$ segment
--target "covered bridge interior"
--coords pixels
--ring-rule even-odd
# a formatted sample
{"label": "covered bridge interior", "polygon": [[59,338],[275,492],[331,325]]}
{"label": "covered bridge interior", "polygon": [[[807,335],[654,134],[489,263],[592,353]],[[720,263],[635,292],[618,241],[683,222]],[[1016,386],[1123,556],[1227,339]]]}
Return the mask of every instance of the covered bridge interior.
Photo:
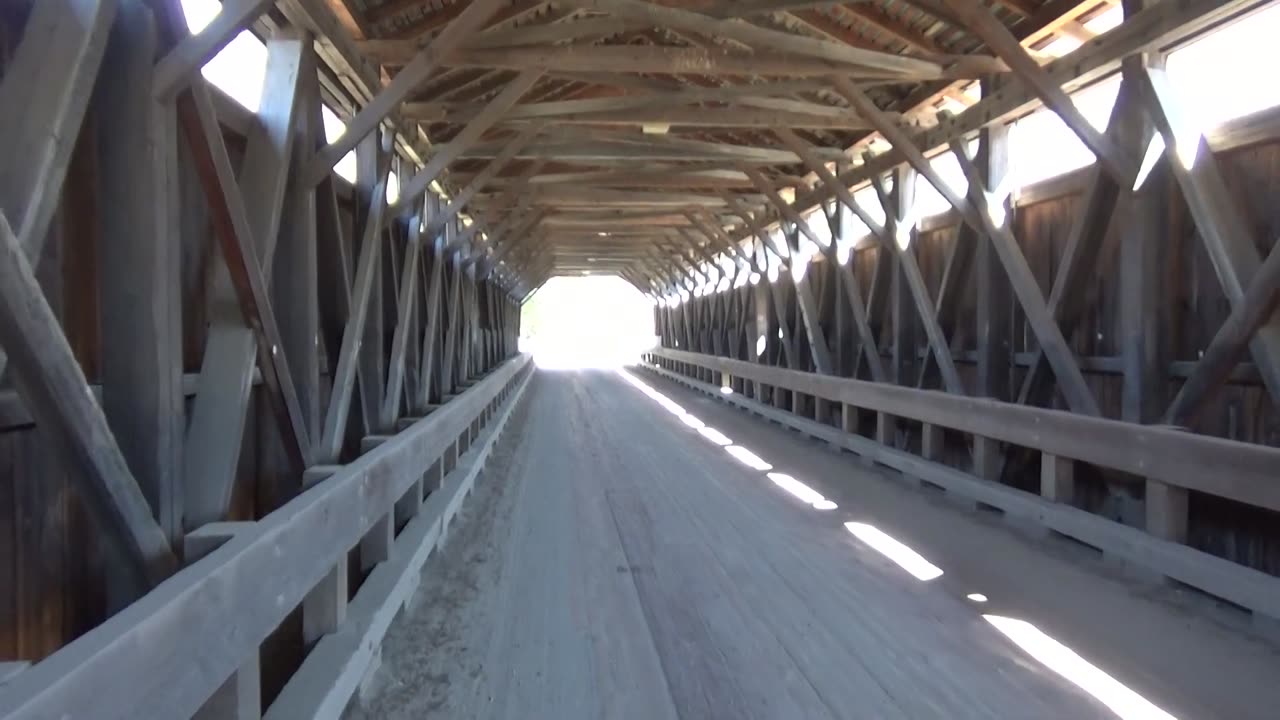
{"label": "covered bridge interior", "polygon": [[[0,718],[694,718],[747,717],[1274,718],[1280,698],[1280,250],[1280,94],[1268,74],[1279,62],[1280,5],[1260,0],[12,0],[0,11]],[[521,311],[547,283],[587,276],[620,277],[646,305],[630,367],[555,368],[530,354]],[[593,320],[579,335],[608,336],[629,317],[587,293]]]}

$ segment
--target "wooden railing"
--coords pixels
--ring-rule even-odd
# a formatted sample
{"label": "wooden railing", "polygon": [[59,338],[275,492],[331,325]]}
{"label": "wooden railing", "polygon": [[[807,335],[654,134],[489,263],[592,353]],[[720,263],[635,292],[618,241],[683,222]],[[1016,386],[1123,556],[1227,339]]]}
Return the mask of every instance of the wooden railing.
{"label": "wooden railing", "polygon": [[[0,686],[0,718],[186,718],[202,712],[218,717],[242,717],[230,709],[257,690],[259,645],[301,605],[304,625],[325,630],[266,714],[266,718],[338,717],[372,662],[391,619],[412,593],[423,561],[441,541],[532,373],[528,355],[520,355],[503,362],[463,392],[393,435],[366,440],[367,451],[348,465],[308,470],[309,488],[257,522],[214,523],[191,534],[186,542],[189,565],[98,627]],[[349,550],[379,533],[389,545],[348,605],[345,569]]]}
{"label": "wooden railing", "polygon": [[[856,453],[918,479],[1087,543],[1110,555],[1233,602],[1272,622],[1280,616],[1280,579],[1068,505],[1074,460],[1138,475],[1175,488],[1219,496],[1270,510],[1280,509],[1280,449],[1189,433],[1168,427],[1147,426],[998,401],[786,369],[734,359],[656,347],[646,354],[644,367]],[[944,428],[1029,448],[1041,452],[1041,492],[1036,496],[941,463]],[[807,395],[840,406],[841,428],[760,403],[766,387]],[[883,435],[875,439],[856,434],[859,409],[878,413],[878,436],[896,417],[923,423],[920,455],[892,447]],[[746,393],[721,393],[726,378],[737,380]]]}

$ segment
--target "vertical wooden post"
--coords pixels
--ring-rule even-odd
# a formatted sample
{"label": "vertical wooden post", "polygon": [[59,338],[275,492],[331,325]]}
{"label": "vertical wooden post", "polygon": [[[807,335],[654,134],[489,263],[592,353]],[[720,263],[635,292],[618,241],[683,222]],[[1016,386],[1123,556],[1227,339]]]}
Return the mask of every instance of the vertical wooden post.
{"label": "vertical wooden post", "polygon": [[458,459],[460,455],[457,438],[446,449],[442,459],[442,473],[445,478],[456,468]]}
{"label": "vertical wooden post", "polygon": [[103,409],[125,457],[163,532],[173,546],[181,540],[183,505],[181,462],[185,411],[182,388],[180,260],[176,108],[172,102],[158,103],[152,99],[153,64],[157,47],[157,28],[151,12],[139,4],[126,3],[117,14],[97,86],[96,107],[100,181],[98,211],[101,225],[102,361]]}
{"label": "vertical wooden post", "polygon": [[[1129,220],[1119,248],[1119,308],[1121,335],[1119,341],[1124,377],[1120,414],[1124,421],[1143,424],[1159,422],[1167,401],[1167,372],[1169,356],[1164,335],[1164,297],[1163,277],[1169,267],[1167,247],[1168,212],[1166,208],[1171,192],[1168,160],[1158,163],[1132,200]],[[1163,67],[1162,59],[1140,56],[1126,59],[1122,65],[1123,83],[1117,103],[1123,103],[1119,116],[1118,141],[1140,156],[1155,131],[1148,114],[1143,111],[1140,83],[1147,67]],[[1163,539],[1185,543],[1188,529],[1188,491],[1148,477],[1145,482],[1145,524],[1148,532]],[[1125,0],[1123,9],[1128,16],[1147,5],[1143,0]]]}
{"label": "vertical wooden post", "polygon": [[1188,513],[1189,495],[1186,489],[1173,486],[1154,480],[1148,479],[1146,483],[1146,526],[1147,532],[1157,537],[1174,542],[1185,543],[1188,531]]}
{"label": "vertical wooden post", "polygon": [[[256,649],[227,680],[205,702],[195,714],[192,720],[259,720],[261,716],[261,674],[258,654]],[[191,563],[212,552],[240,532],[251,527],[253,523],[235,522],[217,522],[200,527],[184,538],[184,556],[187,562]]]}
{"label": "vertical wooden post", "polygon": [[[892,316],[892,336],[891,349],[893,357],[891,380],[898,385],[914,385],[918,358],[919,319],[904,270],[902,256],[894,252],[892,256],[892,279],[890,289],[890,308]],[[890,234],[903,250],[903,254],[914,252],[913,241],[916,236],[914,210],[916,173],[906,165],[894,170],[894,186],[886,212]]]}
{"label": "vertical wooden post", "polygon": [[[976,259],[977,309],[976,319],[977,365],[974,390],[976,395],[1004,400],[1010,399],[1012,376],[1012,348],[1010,338],[1011,307],[1013,303],[1012,290],[991,238],[984,236],[978,238]],[[981,130],[975,165],[986,186],[990,188],[1002,188],[1008,171],[1008,128],[1000,123]],[[973,439],[974,474],[985,479],[998,480],[1003,465],[1003,453],[999,443],[991,438],[975,435]],[[1005,222],[1011,222],[1013,207],[1006,197],[986,199],[984,204],[1003,203]],[[982,85],[985,96],[992,90],[993,81],[987,79]],[[971,187],[970,193],[984,193],[986,188]]]}
{"label": "vertical wooden post", "polygon": [[[303,640],[304,646],[309,649],[325,635],[336,632],[345,620],[348,601],[348,559],[345,554],[340,557],[335,565],[305,597],[302,604]],[[313,466],[304,473],[303,484],[304,489],[322,481],[338,470],[341,466]]]}
{"label": "vertical wooden post", "polygon": [[[272,296],[280,319],[282,348],[289,360],[306,426],[312,437],[320,437],[319,338],[319,305],[316,190],[310,182],[291,182],[286,196],[279,243],[277,248],[278,262],[273,264]],[[321,108],[312,35],[304,33],[301,38],[300,82],[292,168],[292,178],[299,178],[323,134]]]}
{"label": "vertical wooden post", "polygon": [[[190,528],[223,519],[229,509],[249,405],[254,368],[263,369],[265,393],[278,421],[273,424],[290,463],[290,473],[303,467],[312,448],[286,359],[279,348],[280,338],[267,288],[275,253],[292,156],[295,109],[301,75],[302,42],[295,36],[283,34],[268,40],[268,62],[257,126],[250,133],[236,183],[231,182],[231,165],[206,87],[200,81],[178,101],[180,116],[199,174],[214,217],[223,218],[213,223],[222,244],[224,262],[216,265],[209,315],[210,325],[201,367],[200,388],[190,414],[183,459],[185,522]],[[247,323],[245,311],[258,316]]]}
{"label": "vertical wooden post", "polygon": [[[747,342],[747,356],[751,362],[762,364],[766,362],[770,330],[770,307],[767,288],[762,284],[767,282],[767,277],[759,277],[757,284],[748,286],[752,308],[748,323]],[[765,402],[765,386],[759,382],[752,382],[751,397],[758,402]]]}
{"label": "vertical wooden post", "polygon": [[1040,487],[1042,497],[1055,502],[1069,504],[1073,502],[1075,491],[1074,475],[1075,461],[1070,458],[1066,458],[1046,453],[1041,453],[1041,470]]}
{"label": "vertical wooden post", "polygon": [[442,456],[434,462],[429,467],[425,476],[425,494],[429,495],[430,493],[440,489],[443,485],[444,471],[444,460]]}
{"label": "vertical wooden post", "polygon": [[841,403],[841,425],[844,432],[851,434],[857,435],[859,430],[858,425],[858,409],[855,405]]}
{"label": "vertical wooden post", "polygon": [[888,447],[894,447],[896,439],[896,417],[892,415],[882,412],[877,412],[876,423],[876,441]]}
{"label": "vertical wooden post", "polygon": [[389,559],[395,536],[394,514],[389,512],[381,517],[370,529],[361,540],[359,546],[359,554],[362,573],[366,573],[373,569],[376,565]]}
{"label": "vertical wooden post", "polygon": [[922,455],[924,459],[940,463],[944,458],[945,442],[944,428],[933,423],[922,423]]}
{"label": "vertical wooden post", "polygon": [[[383,261],[381,252],[372,255],[370,286],[358,353],[358,374],[364,435],[376,432],[382,392],[385,386],[382,378],[383,278]],[[370,217],[377,217],[373,203],[387,203],[379,190],[383,185],[379,174],[381,145],[380,133],[374,132],[367,137],[356,147],[357,167],[357,205],[361,201],[368,204],[362,220],[356,227],[364,227]],[[364,232],[361,242],[374,242],[386,249],[386,230],[380,230],[375,233]],[[363,253],[363,248],[356,248],[358,254]]]}

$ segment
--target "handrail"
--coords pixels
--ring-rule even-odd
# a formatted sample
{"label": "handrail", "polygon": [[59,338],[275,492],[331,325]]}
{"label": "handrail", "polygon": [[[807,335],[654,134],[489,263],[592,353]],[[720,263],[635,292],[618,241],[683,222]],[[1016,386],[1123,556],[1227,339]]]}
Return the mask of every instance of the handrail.
{"label": "handrail", "polygon": [[988,399],[817,374],[665,348],[653,348],[648,354],[669,360],[696,365],[741,378],[862,408],[965,432],[1158,480],[1164,483],[1273,510],[1280,510],[1280,449],[1186,432],[1164,426],[1149,426]]}
{"label": "handrail", "polygon": [[529,355],[517,355],[497,367],[476,384],[420,420],[256,522],[201,559],[183,569],[109,620],[19,675],[0,690],[0,718],[183,718],[192,716],[221,685],[348,552],[495,399],[529,366]]}
{"label": "handrail", "polygon": [[1046,528],[1092,547],[1128,567],[1153,573],[1201,590],[1253,612],[1253,621],[1266,634],[1280,616],[1280,578],[1177,542],[1170,541],[1048,497],[1026,492],[879,442],[820,421],[736,393],[724,394],[719,387],[660,366],[644,365],[648,371],[843,449],[873,459],[875,463],[899,471],[894,476],[908,483],[925,482],[963,500],[996,509],[1016,523]]}

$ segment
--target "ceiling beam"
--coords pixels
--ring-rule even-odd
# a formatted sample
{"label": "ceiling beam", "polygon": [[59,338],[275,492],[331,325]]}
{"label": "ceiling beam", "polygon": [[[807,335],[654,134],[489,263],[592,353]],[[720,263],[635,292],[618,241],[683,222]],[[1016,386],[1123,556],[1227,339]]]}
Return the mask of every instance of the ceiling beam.
{"label": "ceiling beam", "polygon": [[933,39],[914,29],[890,15],[879,4],[865,3],[834,5],[837,13],[866,24],[887,35],[897,42],[901,42],[913,51],[924,53],[940,54],[944,52]]}
{"label": "ceiling beam", "polygon": [[[533,143],[518,152],[516,157],[548,159],[606,164],[648,162],[656,160],[671,161],[696,161],[731,160],[738,163],[771,164],[793,164],[799,161],[791,151],[713,143],[702,143],[702,147],[693,147],[667,143],[640,144],[621,141],[593,141],[574,143],[566,140]],[[501,146],[488,143],[463,151],[461,158],[493,158],[501,151]]]}
{"label": "ceiling beam", "polygon": [[450,200],[449,205],[436,216],[431,218],[428,229],[433,231],[451,219],[464,208],[473,196],[485,185],[507,164],[512,160],[517,152],[531,141],[544,127],[541,123],[527,128],[508,142],[506,146],[482,171],[471,178],[466,187]]}
{"label": "ceiling beam", "polygon": [[454,51],[470,36],[477,31],[505,0],[472,0],[440,36],[426,47],[420,50],[403,70],[347,123],[346,131],[337,139],[318,152],[307,167],[305,181],[315,186],[330,173],[334,165],[374,130],[410,92],[415,89],[440,66],[441,61]]}
{"label": "ceiling beam", "polygon": [[637,0],[558,0],[564,4],[648,23],[654,26],[694,32],[709,38],[726,38],[738,41],[758,50],[767,49],[863,69],[916,77],[941,76],[941,68],[935,63],[894,54],[852,47],[844,44],[815,39],[732,20],[715,18],[686,10],[657,5]]}
{"label": "ceiling beam", "polygon": [[[687,128],[769,128],[780,126],[825,130],[856,130],[869,128],[865,122],[855,118],[844,119],[730,106],[713,108],[674,108],[639,111],[632,110],[573,114],[555,117],[557,124],[633,126],[659,126],[664,132],[668,127]],[[502,122],[511,123],[526,123],[530,120],[507,117]]]}
{"label": "ceiling beam", "polygon": [[1001,22],[976,0],[944,0],[951,9],[959,15],[969,29],[975,34],[1005,62],[1023,82],[1030,86],[1043,103],[1058,115],[1064,122],[1097,157],[1100,163],[1116,180],[1121,187],[1130,187],[1139,165],[1123,148],[1115,145],[1104,133],[1095,129],[1077,108],[1066,92],[1027,51]]}
{"label": "ceiling beam", "polygon": [[[593,187],[751,187],[751,183],[740,170],[684,170],[677,166],[664,166],[659,170],[647,169],[631,171],[599,170],[553,173],[532,178],[533,186],[571,184],[580,184]],[[495,186],[503,187],[515,183],[514,179],[500,178],[490,183]]]}
{"label": "ceiling beam", "polygon": [[493,48],[552,44],[572,40],[605,38],[635,29],[639,26],[636,22],[614,17],[593,17],[584,19],[564,19],[554,22],[540,25],[524,26],[484,33],[477,36],[467,43],[467,47],[476,48]]}
{"label": "ceiling beam", "polygon": [[[404,208],[417,199],[446,167],[477,141],[484,132],[542,77],[542,72],[534,70],[524,72],[508,84],[500,94],[491,101],[482,114],[478,116],[444,146],[428,159],[427,164],[402,186],[399,197],[389,210],[388,217],[394,217]],[[507,148],[503,147],[496,155],[500,157]]]}
{"label": "ceiling beam", "polygon": [[[752,54],[738,53],[732,54],[715,49],[632,45],[588,46],[567,45],[551,47],[524,47],[473,49],[464,48],[449,56],[445,64],[452,67],[481,67],[523,70],[537,68],[552,72],[635,73],[793,77],[817,77],[839,74],[869,81],[911,82],[945,78],[966,79],[1001,71],[1003,66],[944,68],[933,63],[919,71],[890,71],[877,68],[855,68],[840,62],[808,57],[771,49]],[[393,64],[405,61],[406,48],[403,43],[375,40],[359,43],[371,57],[379,62]]]}
{"label": "ceiling beam", "polygon": [[[1044,70],[1068,91],[1075,90],[1118,70],[1121,59],[1144,50],[1166,47],[1203,29],[1220,23],[1256,7],[1254,0],[1189,0],[1180,3],[1162,2],[1139,12],[1118,27],[1097,38],[1088,45],[1046,65]],[[926,152],[946,146],[951,139],[966,136],[990,124],[1008,120],[1034,108],[1038,103],[1034,94],[1021,83],[1009,83],[985,97],[965,112],[945,119],[936,126],[916,134],[911,139],[914,146]],[[863,186],[873,175],[883,173],[906,161],[905,154],[896,149],[876,156],[870,162],[840,173],[839,181],[849,187]],[[798,196],[795,204],[798,210],[805,211],[832,197],[829,187],[822,186]],[[920,4],[924,0],[911,0],[911,4]]]}
{"label": "ceiling beam", "polygon": [[[642,93],[592,98],[523,103],[514,107],[507,117],[524,119],[562,116],[586,113],[687,106],[707,102],[734,102],[759,108],[834,118],[853,118],[857,115],[845,108],[793,99],[792,95],[799,91],[829,88],[825,81],[791,80],[777,82]],[[406,102],[401,110],[404,115],[421,121],[458,123],[471,119],[483,106],[478,103],[434,102]],[[784,97],[770,97],[773,93]]]}

